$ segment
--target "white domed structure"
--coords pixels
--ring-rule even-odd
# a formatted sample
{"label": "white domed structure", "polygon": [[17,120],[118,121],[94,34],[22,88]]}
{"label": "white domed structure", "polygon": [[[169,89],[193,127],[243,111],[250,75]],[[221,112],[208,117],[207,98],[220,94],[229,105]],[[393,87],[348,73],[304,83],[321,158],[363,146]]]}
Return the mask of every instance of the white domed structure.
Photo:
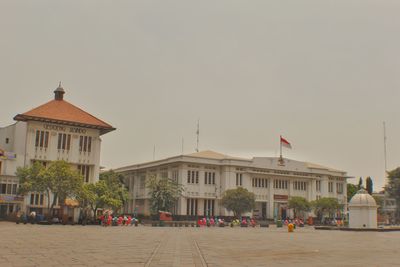
{"label": "white domed structure", "polygon": [[377,228],[377,205],[375,200],[365,189],[361,189],[353,196],[348,205],[349,209],[349,228]]}

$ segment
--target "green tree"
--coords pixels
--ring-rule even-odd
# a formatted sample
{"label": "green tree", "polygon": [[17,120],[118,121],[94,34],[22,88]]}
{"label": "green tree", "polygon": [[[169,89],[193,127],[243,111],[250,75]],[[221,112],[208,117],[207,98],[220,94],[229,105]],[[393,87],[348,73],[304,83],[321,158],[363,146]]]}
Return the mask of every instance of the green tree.
{"label": "green tree", "polygon": [[[46,169],[41,163],[37,162],[30,166],[31,167],[18,168],[16,174],[19,179],[20,184],[19,193],[24,194],[32,192],[44,193],[47,198],[48,212],[47,216],[51,217],[57,200],[58,199],[61,204],[67,197],[75,197],[79,192],[83,183],[83,178],[77,171],[72,169],[70,165],[64,161],[54,161]],[[53,195],[53,199],[51,201],[51,195]]]}
{"label": "green tree", "polygon": [[116,194],[109,188],[104,180],[101,180],[95,183],[88,183],[83,185],[77,197],[80,204],[80,206],[83,210],[88,209],[92,210],[94,215],[96,215],[99,208],[106,208],[119,209],[123,205],[121,200],[119,194]]}
{"label": "green tree", "polygon": [[373,189],[373,182],[371,178],[372,177],[367,177],[366,180],[366,189],[369,194],[372,195]]}
{"label": "green tree", "polygon": [[356,194],[358,190],[358,186],[355,185],[350,183],[347,183],[347,202],[350,202],[351,198]]}
{"label": "green tree", "polygon": [[[116,173],[112,170],[108,171],[100,174],[99,180],[104,182],[104,185],[103,184],[99,184],[98,187],[100,197],[99,202],[100,206],[113,208],[112,209],[117,212],[127,203],[129,194],[128,195],[128,190],[124,182],[125,177],[122,174]],[[103,189],[105,184],[106,190],[102,192]]]}
{"label": "green tree", "polygon": [[294,213],[294,217],[296,218],[299,213],[310,211],[310,209],[311,207],[309,202],[303,197],[293,196],[295,197],[290,197],[289,201],[288,202],[288,208],[293,209]]}
{"label": "green tree", "polygon": [[171,179],[167,178],[159,178],[156,176],[152,176],[146,181],[146,186],[149,191],[150,199],[150,209],[152,214],[154,215],[158,214],[158,211],[166,211],[171,212],[174,205],[181,195],[183,191],[183,187],[179,184]]}
{"label": "green tree", "polygon": [[362,187],[363,189],[363,180],[361,176],[359,179],[358,188],[359,191]]}
{"label": "green tree", "polygon": [[335,198],[328,198],[324,197],[326,198],[321,198],[317,200],[315,200],[311,203],[315,213],[320,221],[321,219],[325,217],[325,216],[330,217],[342,207],[338,202],[339,201]]}
{"label": "green tree", "polygon": [[377,212],[379,213],[377,214],[383,215],[384,213],[382,209],[384,202],[384,198],[383,196],[375,195],[373,197],[375,200],[378,207]]}
{"label": "green tree", "polygon": [[246,189],[241,187],[239,187],[235,189],[230,189],[225,191],[222,198],[222,205],[229,211],[233,211],[235,217],[239,217],[242,213],[250,211],[255,207],[255,197],[254,193],[250,192]]}
{"label": "green tree", "polygon": [[18,193],[22,195],[24,195],[32,191],[43,193],[47,192],[46,191],[47,185],[45,181],[43,179],[42,174],[45,168],[44,167],[41,163],[37,162],[35,162],[29,167],[18,167],[16,173],[17,178],[18,176],[19,182],[19,186]]}
{"label": "green tree", "polygon": [[49,212],[48,216],[52,216],[54,207],[58,199],[60,203],[64,203],[65,199],[72,197],[76,197],[79,193],[82,187],[83,183],[83,178],[78,171],[71,168],[71,165],[64,161],[54,161],[43,171],[42,176],[47,186],[46,190],[50,195],[50,191],[53,195],[53,200],[50,206]]}
{"label": "green tree", "polygon": [[388,192],[389,196],[395,199],[396,201],[396,206],[397,204],[395,216],[397,221],[400,220],[400,167],[388,172],[388,183],[385,187],[385,191]]}

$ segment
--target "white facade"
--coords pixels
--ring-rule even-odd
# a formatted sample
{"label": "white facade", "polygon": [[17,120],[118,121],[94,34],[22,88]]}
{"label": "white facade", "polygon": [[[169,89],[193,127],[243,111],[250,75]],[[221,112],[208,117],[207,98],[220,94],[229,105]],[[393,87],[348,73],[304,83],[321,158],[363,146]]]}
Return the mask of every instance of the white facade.
{"label": "white facade", "polygon": [[234,158],[211,151],[204,151],[198,153],[178,156],[152,162],[124,167],[114,170],[125,175],[131,200],[125,208],[125,212],[149,215],[149,202],[148,193],[145,187],[146,179],[152,176],[167,177],[176,181],[184,186],[183,196],[179,200],[173,213],[177,215],[202,216],[206,215],[217,216],[233,216],[220,204],[223,191],[241,186],[256,194],[256,208],[252,213],[246,214],[269,219],[292,217],[292,212],[286,208],[288,200],[291,196],[301,196],[310,201],[323,197],[333,197],[338,199],[339,203],[346,204],[346,172],[335,170],[314,164],[287,159],[284,159],[284,165],[279,164],[279,158],[258,157],[251,159]]}
{"label": "white facade", "polygon": [[20,210],[27,212],[34,210],[39,213],[43,214],[47,208],[47,197],[33,192],[24,197],[17,195],[18,179],[15,175],[18,167],[30,166],[35,161],[41,162],[45,167],[49,163],[56,160],[63,160],[71,164],[74,168],[78,169],[83,176],[85,182],[96,182],[99,176],[100,166],[101,129],[97,129],[90,125],[85,125],[80,122],[78,126],[72,122],[65,122],[59,121],[49,118],[42,121],[37,118],[31,120],[19,121],[9,126],[0,129],[0,150],[4,151],[4,156],[0,158],[0,217],[4,217]]}
{"label": "white facade", "polygon": [[349,228],[377,228],[377,205],[375,200],[365,189],[361,189],[353,196],[348,205],[349,209]]}

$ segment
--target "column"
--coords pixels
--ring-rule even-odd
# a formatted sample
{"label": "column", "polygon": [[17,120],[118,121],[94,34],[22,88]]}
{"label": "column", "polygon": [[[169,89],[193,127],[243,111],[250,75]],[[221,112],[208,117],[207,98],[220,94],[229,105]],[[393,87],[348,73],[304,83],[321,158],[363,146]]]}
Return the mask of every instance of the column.
{"label": "column", "polygon": [[274,190],[273,185],[274,180],[273,178],[269,178],[268,181],[268,195],[267,212],[267,218],[270,219],[274,219]]}

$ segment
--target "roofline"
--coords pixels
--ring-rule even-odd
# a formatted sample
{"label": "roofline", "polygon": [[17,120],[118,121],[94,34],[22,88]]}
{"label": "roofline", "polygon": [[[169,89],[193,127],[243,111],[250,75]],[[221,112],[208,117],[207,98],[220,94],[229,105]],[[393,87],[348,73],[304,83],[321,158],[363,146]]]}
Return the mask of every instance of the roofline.
{"label": "roofline", "polygon": [[223,159],[210,158],[198,156],[192,155],[194,154],[190,154],[188,155],[182,155],[186,157],[187,157],[203,159],[220,160],[220,161],[227,160],[235,160],[239,161],[252,162],[252,160],[251,159],[237,158],[231,157],[221,158]]}
{"label": "roofline", "polygon": [[17,114],[13,119],[17,121],[35,121],[46,122],[62,124],[82,127],[96,129],[100,130],[100,135],[102,135],[115,130],[117,129],[111,126],[108,127],[99,125],[88,124],[76,122],[60,120],[57,120],[48,118],[31,116],[26,115],[22,114]]}
{"label": "roofline", "polygon": [[252,160],[228,158],[220,159],[201,157],[194,156],[190,155],[177,155],[179,156],[174,156],[158,160],[141,163],[126,166],[114,169],[112,170],[117,171],[121,171],[121,172],[139,169],[142,168],[150,168],[154,166],[152,165],[163,164],[167,164],[172,162],[167,162],[176,159],[175,163],[190,162],[189,160],[185,160],[185,158],[193,159],[197,159],[210,160],[217,161],[217,163],[212,163],[216,165],[221,165],[225,161],[238,161],[251,162]]}
{"label": "roofline", "polygon": [[[184,159],[187,158],[209,160],[215,161],[215,163],[209,163],[216,165],[224,165],[224,162],[229,161],[227,165],[231,165],[236,166],[230,162],[233,161],[238,161],[251,163],[254,160],[240,159],[229,159],[231,158],[220,159],[200,157],[189,155],[180,155],[176,156],[170,157],[167,158],[153,161],[136,164],[126,166],[118,168],[112,169],[117,172],[122,172],[137,171],[141,169],[159,167],[160,165],[164,165],[178,163],[190,163],[192,162]],[[325,169],[325,171],[336,173],[340,176],[342,176],[347,179],[350,176],[346,176],[346,171],[334,171]],[[264,167],[250,166],[246,167],[261,169],[270,170],[276,170],[270,168]],[[318,172],[312,174],[321,175],[325,175],[336,176],[333,174],[329,174]],[[171,162],[169,161],[176,159],[176,161]],[[291,171],[298,172],[293,170],[287,170]],[[195,165],[198,162],[194,162]]]}

